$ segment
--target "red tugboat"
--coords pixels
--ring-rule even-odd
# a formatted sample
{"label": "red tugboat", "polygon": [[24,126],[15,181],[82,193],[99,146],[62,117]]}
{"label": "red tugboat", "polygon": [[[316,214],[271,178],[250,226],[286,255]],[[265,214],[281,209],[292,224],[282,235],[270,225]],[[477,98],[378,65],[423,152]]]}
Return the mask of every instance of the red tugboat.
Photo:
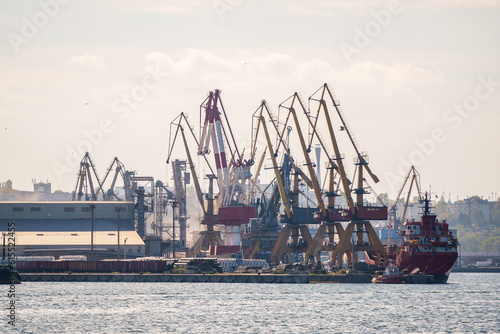
{"label": "red tugboat", "polygon": [[430,213],[430,200],[426,192],[423,202],[423,213],[420,222],[412,221],[406,221],[400,234],[403,236],[404,242],[402,246],[398,247],[396,251],[389,254],[389,258],[394,258],[400,272],[414,273],[418,272],[428,275],[434,275],[434,283],[446,283],[452,268],[455,263],[458,256],[457,248],[459,244],[457,240],[448,229],[448,224],[444,221],[438,221],[435,215]]}

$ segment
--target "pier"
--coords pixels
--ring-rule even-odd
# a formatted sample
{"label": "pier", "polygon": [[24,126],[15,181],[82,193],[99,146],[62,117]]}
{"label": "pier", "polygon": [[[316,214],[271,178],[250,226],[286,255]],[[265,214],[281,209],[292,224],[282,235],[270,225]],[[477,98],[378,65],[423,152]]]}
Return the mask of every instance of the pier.
{"label": "pier", "polygon": [[368,274],[348,274],[326,275],[316,275],[300,274],[294,275],[272,274],[171,274],[129,273],[26,273],[22,273],[21,278],[22,282],[159,282],[180,283],[184,282],[195,283],[253,283],[294,284],[321,283],[371,283],[372,276]]}

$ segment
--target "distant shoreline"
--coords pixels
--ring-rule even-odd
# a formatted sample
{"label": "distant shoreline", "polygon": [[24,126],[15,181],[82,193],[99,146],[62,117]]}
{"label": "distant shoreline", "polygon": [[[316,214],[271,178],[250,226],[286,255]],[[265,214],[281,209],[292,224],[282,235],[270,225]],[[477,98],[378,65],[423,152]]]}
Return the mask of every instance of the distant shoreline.
{"label": "distant shoreline", "polygon": [[466,268],[455,268],[455,267],[451,269],[453,273],[500,273],[500,267],[486,267]]}

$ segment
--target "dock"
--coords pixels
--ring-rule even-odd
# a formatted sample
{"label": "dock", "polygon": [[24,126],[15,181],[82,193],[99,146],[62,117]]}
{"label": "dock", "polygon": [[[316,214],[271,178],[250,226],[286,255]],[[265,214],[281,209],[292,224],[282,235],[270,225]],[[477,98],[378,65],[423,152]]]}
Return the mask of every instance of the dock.
{"label": "dock", "polygon": [[287,274],[181,274],[124,273],[21,273],[21,282],[146,282],[191,283],[261,283],[284,284],[332,283],[371,283],[372,276],[368,274],[339,274],[331,275]]}

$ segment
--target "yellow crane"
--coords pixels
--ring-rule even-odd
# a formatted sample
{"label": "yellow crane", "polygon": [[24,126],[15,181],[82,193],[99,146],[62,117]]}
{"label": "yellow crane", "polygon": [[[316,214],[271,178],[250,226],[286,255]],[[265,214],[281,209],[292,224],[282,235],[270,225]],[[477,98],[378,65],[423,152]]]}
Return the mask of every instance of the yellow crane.
{"label": "yellow crane", "polygon": [[[410,196],[412,189],[414,183],[418,191],[419,201],[423,201],[421,190],[420,179],[420,175],[413,165],[409,171],[405,178],[394,203],[389,209],[388,230],[388,239],[387,244],[390,245],[391,231],[392,228],[398,229],[396,215],[397,206],[400,198],[405,188],[406,184],[410,181],[408,192],[406,199],[403,205],[403,211],[400,222],[404,223],[405,218]],[[411,175],[411,181],[410,179]]]}
{"label": "yellow crane", "polygon": [[[349,210],[351,219],[344,232],[339,229],[339,241],[334,248],[332,254],[332,266],[342,266],[343,255],[352,252],[352,256],[347,256],[351,265],[352,258],[356,262],[356,252],[360,251],[364,251],[375,256],[377,265],[387,261],[387,253],[375,232],[369,220],[387,220],[387,208],[385,205],[381,206],[367,206],[364,204],[363,197],[366,192],[363,184],[364,180],[363,171],[366,171],[376,183],[380,180],[369,168],[366,154],[360,152],[338,103],[327,84],[323,84],[308,100],[318,102],[317,114],[313,123],[307,112],[309,122],[313,128],[313,135],[318,136],[317,131],[317,124],[321,110],[323,112],[335,154],[335,161],[337,165]],[[341,129],[346,132],[357,156],[355,161],[358,179],[357,188],[353,190],[356,194],[356,203],[351,196],[351,183],[348,178],[342,161],[342,157],[339,149],[328,108],[325,98],[328,98],[336,111],[342,124]],[[356,240],[351,245],[351,239],[354,232],[356,236]],[[319,98],[317,96],[318,92],[321,92]],[[366,233],[367,240],[363,239]]]}
{"label": "yellow crane", "polygon": [[[288,259],[292,254],[305,252],[312,239],[307,226],[305,222],[299,222],[300,218],[308,215],[308,209],[299,207],[298,199],[299,193],[299,177],[312,188],[312,182],[294,162],[290,155],[289,148],[287,143],[289,135],[292,130],[291,126],[285,126],[281,131],[278,125],[279,121],[271,112],[268,107],[266,101],[262,101],[260,106],[255,112],[253,116],[252,129],[252,135],[251,160],[256,155],[257,147],[257,140],[261,131],[263,132],[266,140],[266,149],[269,151],[273,166],[278,191],[275,190],[271,198],[275,201],[278,192],[282,202],[284,213],[280,217],[281,222],[284,224],[274,243],[271,253],[271,262],[278,263],[285,255]],[[276,148],[273,144],[270,135],[270,130],[266,125],[272,123],[271,127],[277,135],[276,144]],[[283,164],[280,168],[276,160],[278,156],[278,150],[281,146],[283,150]],[[290,183],[290,172],[293,171],[293,179]],[[275,205],[271,207],[275,210]],[[269,204],[266,208],[270,209]],[[267,115],[268,121],[265,120]]]}
{"label": "yellow crane", "polygon": [[[260,116],[259,120],[264,132],[268,148],[272,162],[276,180],[278,187],[281,200],[285,213],[285,224],[279,235],[274,248],[271,253],[271,262],[278,263],[283,254],[297,251],[297,247],[293,247],[299,243],[299,232],[305,239],[310,241],[311,237],[306,225],[300,224],[289,224],[292,218],[292,213],[289,199],[284,187],[282,176],[279,171],[279,168],[277,164],[274,151],[264,117]],[[287,241],[290,234],[292,238],[292,245],[288,245]]]}
{"label": "yellow crane", "polygon": [[192,177],[194,183],[198,201],[203,211],[203,217],[200,223],[206,225],[206,230],[200,232],[200,236],[193,246],[190,251],[191,256],[195,256],[203,249],[207,250],[209,246],[215,244],[224,245],[224,243],[217,232],[213,228],[217,221],[217,217],[214,213],[214,204],[213,181],[216,178],[207,160],[207,164],[212,172],[212,174],[208,174],[207,176],[209,180],[209,191],[206,197],[207,201],[207,205],[205,209],[204,197],[200,185],[196,170],[189,148],[182,124],[183,120],[188,129],[190,129],[196,143],[198,146],[198,142],[193,132],[188,120],[185,115],[182,113],[171,122],[171,135],[172,133],[172,128],[175,128],[175,132],[174,137],[170,136],[169,151],[167,162],[168,165],[178,133],[180,132],[186,154]]}

